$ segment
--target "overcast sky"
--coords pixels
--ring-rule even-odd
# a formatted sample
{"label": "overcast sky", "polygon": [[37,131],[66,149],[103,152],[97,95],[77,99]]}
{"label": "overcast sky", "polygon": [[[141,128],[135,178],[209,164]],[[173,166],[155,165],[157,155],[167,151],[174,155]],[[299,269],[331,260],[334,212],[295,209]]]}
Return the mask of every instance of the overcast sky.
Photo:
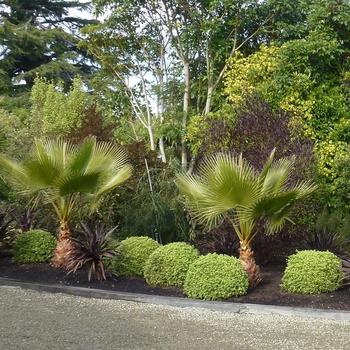
{"label": "overcast sky", "polygon": [[[69,12],[70,15],[77,17],[89,19],[91,19],[95,17],[88,11],[80,11],[76,9],[71,9]],[[84,0],[79,2],[83,3],[88,3],[92,1],[90,0]]]}

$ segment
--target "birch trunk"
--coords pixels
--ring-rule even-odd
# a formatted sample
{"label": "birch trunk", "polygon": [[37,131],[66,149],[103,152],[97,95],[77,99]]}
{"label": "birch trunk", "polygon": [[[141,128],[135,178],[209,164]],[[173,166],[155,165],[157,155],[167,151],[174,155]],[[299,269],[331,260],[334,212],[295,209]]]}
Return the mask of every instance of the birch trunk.
{"label": "birch trunk", "polygon": [[[163,45],[161,48],[160,57],[161,55],[160,64],[159,81],[160,89],[158,97],[158,108],[157,108],[159,116],[161,123],[163,123],[164,119],[164,114],[163,116],[164,110],[164,73],[166,65],[165,60],[165,49]],[[166,157],[165,151],[164,140],[162,136],[160,136],[159,141],[159,149],[162,162],[165,163],[167,162]]]}
{"label": "birch trunk", "polygon": [[204,115],[206,115],[211,111],[212,97],[213,92],[214,88],[214,86],[210,84],[209,83],[207,90],[206,104],[205,106]]}
{"label": "birch trunk", "polygon": [[182,132],[183,131],[181,146],[181,162],[183,169],[187,169],[187,150],[185,138],[185,132],[187,128],[187,124],[189,111],[190,91],[190,75],[189,62],[186,60],[183,61],[184,75],[184,85],[183,106]]}

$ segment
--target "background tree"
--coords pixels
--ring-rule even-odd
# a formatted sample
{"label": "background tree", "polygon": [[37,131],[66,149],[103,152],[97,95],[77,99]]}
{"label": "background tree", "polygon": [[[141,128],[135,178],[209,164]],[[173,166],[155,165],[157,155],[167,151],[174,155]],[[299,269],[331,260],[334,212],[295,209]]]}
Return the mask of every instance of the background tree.
{"label": "background tree", "polygon": [[334,186],[334,180],[342,176],[336,165],[337,159],[346,157],[347,151],[347,145],[350,141],[348,129],[349,121],[349,61],[350,5],[349,1],[334,1],[330,0],[304,3],[302,9],[305,23],[296,23],[301,39],[295,38],[280,45],[262,46],[259,51],[249,56],[241,56],[231,60],[230,68],[226,75],[225,90],[231,103],[239,106],[250,96],[256,94],[271,104],[272,108],[282,109],[292,116],[292,124],[299,126],[305,135],[313,141],[317,162],[318,173],[323,193],[323,204],[335,209],[339,207],[338,195]]}
{"label": "background tree", "polygon": [[81,27],[94,21],[71,15],[71,10],[89,10],[89,4],[79,1],[50,1],[36,0],[32,1],[14,0],[1,0],[0,5],[1,18],[0,23],[0,74],[1,78],[0,93],[2,97],[0,104],[7,109],[25,109],[28,104],[28,95],[37,74],[43,77],[63,81],[65,85],[69,86],[73,79],[78,74],[86,76],[95,69],[93,63],[84,50],[78,48],[78,34]]}
{"label": "background tree", "polygon": [[[248,53],[257,49],[259,41],[265,38],[264,29],[270,20],[271,15],[264,2],[251,0],[247,1],[167,1],[119,1],[95,0],[97,13],[107,13],[107,20],[101,25],[90,28],[87,44],[91,53],[113,74],[126,86],[125,92],[131,103],[134,116],[148,130],[151,149],[155,149],[154,134],[159,134],[159,148],[162,158],[165,159],[163,148],[163,124],[167,125],[171,121],[180,131],[178,142],[181,150],[180,157],[183,168],[187,168],[189,158],[186,133],[191,117],[195,114],[207,114],[211,111],[215,97],[220,101],[221,82],[227,67],[227,59],[240,51]],[[129,84],[133,77],[137,77],[139,84]],[[178,117],[175,121],[171,118],[174,114],[174,108]],[[171,103],[174,94],[177,100],[177,104]]]}

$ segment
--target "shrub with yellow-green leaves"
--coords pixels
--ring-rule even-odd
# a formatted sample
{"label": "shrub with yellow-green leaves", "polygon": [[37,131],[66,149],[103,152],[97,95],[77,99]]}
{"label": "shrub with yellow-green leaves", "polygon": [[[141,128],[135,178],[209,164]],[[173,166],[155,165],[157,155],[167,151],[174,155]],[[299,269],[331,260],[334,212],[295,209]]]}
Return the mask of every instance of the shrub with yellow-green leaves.
{"label": "shrub with yellow-green leaves", "polygon": [[171,286],[182,287],[185,280],[188,269],[193,262],[198,258],[199,254],[198,250],[189,244],[182,242],[174,242],[160,247],[152,253],[146,263],[144,271],[144,276],[148,284],[155,286]]}
{"label": "shrub with yellow-green leaves", "polygon": [[160,244],[151,238],[149,237],[141,236],[139,237],[130,237],[120,242],[120,243],[116,250],[117,254],[111,261],[109,266],[109,270],[114,273],[118,276],[135,277],[139,276],[143,276],[144,269],[146,261],[153,252],[160,247]]}
{"label": "shrub with yellow-green leaves", "polygon": [[240,296],[246,294],[249,284],[248,277],[241,264],[238,259],[230,256],[213,253],[205,256],[202,256],[191,265],[187,273],[184,285],[184,292],[191,298],[195,298],[209,300],[226,299],[235,296]]}
{"label": "shrub with yellow-green leaves", "polygon": [[281,286],[283,290],[291,293],[308,294],[317,294],[336,291],[341,286],[344,278],[344,274],[342,270],[342,264],[340,259],[333,253],[326,251],[304,250],[306,251],[300,251],[288,258],[288,262],[282,280]]}
{"label": "shrub with yellow-green leaves", "polygon": [[336,165],[337,161],[345,157],[348,153],[348,147],[347,143],[340,141],[326,140],[317,145],[317,151],[318,169],[320,174],[328,180],[331,181],[342,175],[336,172]]}
{"label": "shrub with yellow-green leaves", "polygon": [[232,103],[236,105],[241,105],[247,97],[254,95],[257,91],[257,87],[262,93],[263,89],[267,93],[272,90],[269,87],[270,77],[275,71],[278,65],[278,55],[280,51],[280,48],[273,46],[269,46],[262,45],[259,51],[246,57],[239,53],[230,58],[229,63],[229,68],[226,73],[224,82],[225,86],[225,92]]}
{"label": "shrub with yellow-green leaves", "polygon": [[56,239],[51,233],[41,230],[32,230],[27,232],[20,234],[15,241],[13,249],[14,257],[14,261],[18,263],[41,263],[48,262],[53,257],[53,253],[56,246]]}

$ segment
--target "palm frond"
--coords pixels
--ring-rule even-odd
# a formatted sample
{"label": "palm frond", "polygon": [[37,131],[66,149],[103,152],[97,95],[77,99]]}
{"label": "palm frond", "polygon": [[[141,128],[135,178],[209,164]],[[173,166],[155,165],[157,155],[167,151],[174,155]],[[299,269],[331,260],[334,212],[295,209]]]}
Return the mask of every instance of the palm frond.
{"label": "palm frond", "polygon": [[314,191],[316,187],[310,182],[304,181],[296,184],[295,186],[288,190],[284,189],[278,193],[265,195],[265,193],[252,207],[248,207],[240,211],[241,220],[256,220],[263,217],[266,221],[266,226],[268,233],[275,233],[280,230],[287,219],[290,210],[297,201],[305,197]]}
{"label": "palm frond", "polygon": [[70,159],[72,155],[76,150],[77,147],[72,143],[62,138],[53,139],[51,138],[44,138],[42,139],[35,139],[34,155],[33,158],[36,159],[40,155],[40,151],[46,153],[51,159],[57,168],[63,169],[67,167],[67,164]]}
{"label": "palm frond", "polygon": [[22,187],[27,185],[28,179],[25,169],[22,164],[10,159],[6,155],[0,154],[0,170],[3,174],[7,175],[6,178],[9,182],[14,182]]}
{"label": "palm frond", "polygon": [[259,178],[263,181],[266,175],[270,168],[273,163],[276,150],[274,147],[270,154],[259,176]]}
{"label": "palm frond", "polygon": [[96,139],[94,138],[86,138],[80,148],[79,148],[75,150],[74,155],[72,155],[69,166],[70,172],[74,173],[85,174],[87,171],[91,160],[94,154],[95,149],[96,145]]}
{"label": "palm frond", "polygon": [[121,147],[116,144],[107,142],[98,142],[95,147],[94,154],[89,164],[88,171],[93,171],[97,169],[103,169],[113,171],[120,169],[125,165],[129,164],[128,155],[124,148]]}
{"label": "palm frond", "polygon": [[257,180],[257,175],[255,171],[242,157],[243,156],[236,157],[227,153],[222,153],[210,158],[206,161],[205,161],[200,169],[200,175],[207,189],[208,200],[221,206],[227,208],[227,210],[242,206],[249,205],[252,201],[256,200],[259,194],[259,188]]}
{"label": "palm frond", "polygon": [[192,201],[200,200],[201,199],[207,195],[206,190],[207,189],[205,185],[201,182],[201,178],[197,176],[190,174],[177,174],[175,182],[179,189],[181,193],[187,197],[191,198]]}
{"label": "palm frond", "polygon": [[270,193],[274,194],[279,192],[286,184],[289,179],[293,169],[295,161],[295,157],[290,157],[288,158],[283,158],[271,164],[263,179],[262,188],[262,192],[266,194]]}
{"label": "palm frond", "polygon": [[259,184],[256,172],[248,163],[243,160],[242,156],[237,157],[223,153],[209,158],[203,162],[199,170],[198,176],[188,175],[179,175],[177,178],[177,184],[182,194],[186,196],[188,205],[191,211],[198,220],[204,223],[211,225],[223,219],[224,214],[241,206],[247,206],[256,201],[259,195]]}
{"label": "palm frond", "polygon": [[105,193],[110,191],[118,186],[122,183],[129,179],[132,174],[132,166],[128,164],[127,164],[120,168],[115,172],[111,174],[111,176],[105,178],[103,183],[102,181],[94,196],[95,197],[95,201],[93,202],[98,202],[99,200]]}
{"label": "palm frond", "polygon": [[57,184],[58,191],[59,195],[63,197],[73,193],[85,193],[90,194],[94,193],[98,190],[99,182],[101,176],[101,172],[93,172],[95,173],[81,174],[68,174],[65,176],[60,178]]}

